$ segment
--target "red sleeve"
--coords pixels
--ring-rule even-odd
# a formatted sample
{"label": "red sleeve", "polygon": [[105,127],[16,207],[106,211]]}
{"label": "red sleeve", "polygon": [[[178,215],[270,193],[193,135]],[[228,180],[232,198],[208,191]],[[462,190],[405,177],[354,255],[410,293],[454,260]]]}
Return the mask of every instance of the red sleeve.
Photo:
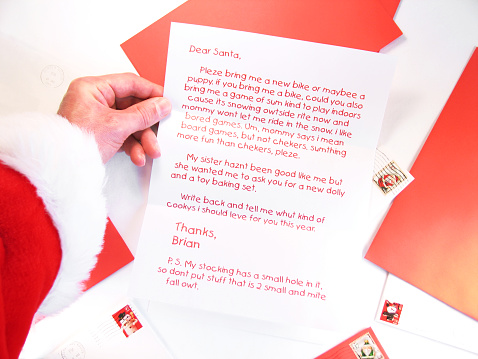
{"label": "red sleeve", "polygon": [[0,274],[0,358],[18,358],[27,335],[34,315],[51,288],[59,270],[61,259],[61,247],[58,232],[46,210],[42,200],[36,193],[36,188],[21,174],[0,162]]}
{"label": "red sleeve", "polygon": [[55,114],[26,113],[0,117],[0,358],[18,358],[35,314],[46,316],[59,312],[75,301],[83,291],[84,285],[96,263],[103,244],[103,237],[107,220],[105,199],[103,193],[105,170],[94,136],[71,124],[65,119]]}

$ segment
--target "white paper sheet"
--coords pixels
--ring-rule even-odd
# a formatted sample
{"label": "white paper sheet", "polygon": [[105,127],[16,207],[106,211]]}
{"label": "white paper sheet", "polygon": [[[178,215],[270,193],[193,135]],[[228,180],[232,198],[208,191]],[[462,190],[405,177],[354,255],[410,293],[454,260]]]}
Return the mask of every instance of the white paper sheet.
{"label": "white paper sheet", "polygon": [[382,289],[380,275],[362,256],[365,240],[361,236],[361,222],[366,218],[370,196],[375,150],[394,69],[394,60],[387,56],[356,50],[236,31],[172,23],[164,94],[173,104],[172,115],[160,124],[158,135],[163,155],[153,163],[149,201],[135,262],[131,292],[134,296],[274,322],[287,323],[333,331],[350,327],[356,330],[372,317]]}

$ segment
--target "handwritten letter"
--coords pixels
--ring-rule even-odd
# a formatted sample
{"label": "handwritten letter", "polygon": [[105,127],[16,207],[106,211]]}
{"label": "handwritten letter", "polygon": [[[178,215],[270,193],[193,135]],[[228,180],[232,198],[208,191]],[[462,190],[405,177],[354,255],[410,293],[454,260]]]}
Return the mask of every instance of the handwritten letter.
{"label": "handwritten letter", "polygon": [[149,202],[135,263],[132,293],[136,296],[242,316],[330,329],[361,316],[346,314],[348,302],[369,307],[373,313],[377,303],[357,294],[371,269],[362,260],[363,242],[354,237],[368,209],[374,155],[393,72],[393,60],[383,55],[356,50],[230,30],[172,23],[164,94],[173,102],[173,113],[160,124],[158,134],[163,156],[153,164]]}

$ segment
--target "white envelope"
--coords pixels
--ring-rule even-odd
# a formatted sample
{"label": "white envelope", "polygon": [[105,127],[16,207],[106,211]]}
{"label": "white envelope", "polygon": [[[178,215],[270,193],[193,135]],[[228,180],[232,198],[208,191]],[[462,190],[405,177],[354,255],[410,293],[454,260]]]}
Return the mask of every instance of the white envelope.
{"label": "white envelope", "polygon": [[[150,325],[131,300],[124,299],[104,311],[101,315],[91,318],[91,323],[86,325],[46,357],[46,359],[54,359],[81,358],[85,359],[110,358],[172,359],[173,358],[161,340],[154,332]],[[88,321],[86,314],[84,324]]]}
{"label": "white envelope", "polygon": [[5,114],[30,111],[55,113],[71,81],[78,76],[78,71],[61,61],[48,54],[43,53],[31,47],[8,35],[0,33],[0,46],[2,53],[9,55],[0,57],[0,98],[0,114]]}
{"label": "white envelope", "polygon": [[[385,286],[376,317],[376,321],[382,323],[453,346],[478,354],[478,347],[476,343],[478,336],[478,322],[470,317],[458,311],[397,277],[389,273]],[[403,305],[397,324],[393,324],[384,320],[382,315],[385,301]]]}

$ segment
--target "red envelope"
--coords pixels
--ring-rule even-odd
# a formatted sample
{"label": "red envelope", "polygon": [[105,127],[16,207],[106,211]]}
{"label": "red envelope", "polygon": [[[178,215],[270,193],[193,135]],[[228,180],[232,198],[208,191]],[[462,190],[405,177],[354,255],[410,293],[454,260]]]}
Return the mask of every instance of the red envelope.
{"label": "red envelope", "polygon": [[366,254],[366,258],[388,271],[462,312],[478,320],[478,187],[473,183],[478,177],[478,49],[473,54],[421,150],[410,172],[416,178],[395,200]]}
{"label": "red envelope", "polygon": [[[281,0],[228,0],[189,0],[121,45],[124,51],[140,75],[163,86],[169,38],[170,22],[177,22],[232,29],[348,47],[372,51],[378,51],[402,34],[392,17],[379,0],[334,0],[303,0],[299,1]],[[386,3],[397,0],[380,0]]]}
{"label": "red envelope", "polygon": [[382,359],[389,359],[383,348],[379,342],[372,328],[367,328],[339,344],[325,353],[315,358],[316,359],[346,359],[369,358],[378,358],[380,353]]}
{"label": "red envelope", "polygon": [[394,17],[400,3],[400,0],[380,0],[380,1],[386,10],[390,15],[390,16]]}
{"label": "red envelope", "polygon": [[134,258],[126,244],[109,218],[108,219],[104,240],[104,245],[102,250],[98,256],[98,260],[96,265],[90,275],[90,277],[84,284],[85,291],[89,289],[121,268],[132,261]]}

